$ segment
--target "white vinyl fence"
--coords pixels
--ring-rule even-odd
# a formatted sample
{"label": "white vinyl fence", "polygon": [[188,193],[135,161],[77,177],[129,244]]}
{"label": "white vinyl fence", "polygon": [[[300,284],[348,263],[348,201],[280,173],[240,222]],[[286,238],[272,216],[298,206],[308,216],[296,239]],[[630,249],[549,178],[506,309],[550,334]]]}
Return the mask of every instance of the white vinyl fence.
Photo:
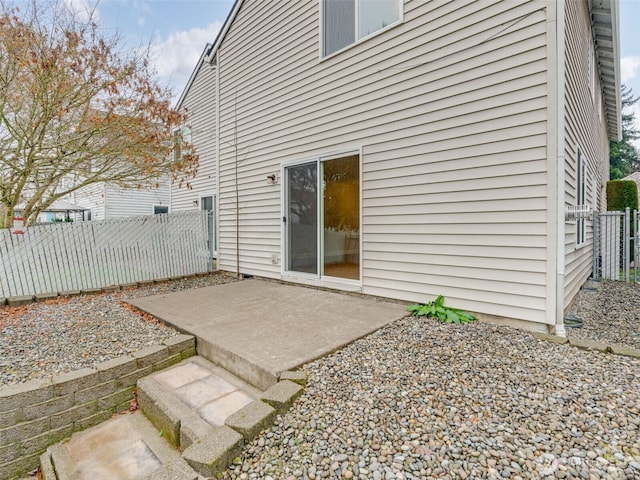
{"label": "white vinyl fence", "polygon": [[208,223],[214,219],[205,212],[194,211],[159,215],[82,222],[39,225],[26,228],[23,234],[12,233],[9,229],[0,229],[0,297],[30,296],[40,294],[99,288],[210,271],[212,267],[212,259],[208,244]]}

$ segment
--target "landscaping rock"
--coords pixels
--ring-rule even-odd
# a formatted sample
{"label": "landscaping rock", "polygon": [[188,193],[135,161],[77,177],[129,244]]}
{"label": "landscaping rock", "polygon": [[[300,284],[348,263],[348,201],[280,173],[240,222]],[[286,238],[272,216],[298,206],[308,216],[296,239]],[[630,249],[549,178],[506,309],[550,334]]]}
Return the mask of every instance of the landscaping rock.
{"label": "landscaping rock", "polygon": [[639,360],[537,340],[527,332],[481,323],[466,325],[444,325],[432,319],[404,318],[328,356],[303,366],[309,377],[308,385],[289,411],[277,417],[275,424],[251,441],[237,460],[222,474],[225,479],[281,479],[298,478],[321,479],[398,480],[495,478],[528,479],[566,478],[621,479],[640,478],[640,472],[631,465],[640,465],[638,434],[640,423]]}

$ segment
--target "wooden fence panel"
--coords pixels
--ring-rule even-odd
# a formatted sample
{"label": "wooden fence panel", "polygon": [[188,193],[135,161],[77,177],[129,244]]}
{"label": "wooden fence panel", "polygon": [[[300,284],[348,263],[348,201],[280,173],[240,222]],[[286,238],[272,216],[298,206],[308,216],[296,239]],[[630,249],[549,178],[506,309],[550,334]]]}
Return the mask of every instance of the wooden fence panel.
{"label": "wooden fence panel", "polygon": [[207,247],[209,218],[207,212],[193,211],[158,215],[61,224],[38,225],[25,229],[24,234],[13,234],[7,229],[0,230],[0,297],[30,296],[38,294],[97,288],[211,271],[211,255]]}

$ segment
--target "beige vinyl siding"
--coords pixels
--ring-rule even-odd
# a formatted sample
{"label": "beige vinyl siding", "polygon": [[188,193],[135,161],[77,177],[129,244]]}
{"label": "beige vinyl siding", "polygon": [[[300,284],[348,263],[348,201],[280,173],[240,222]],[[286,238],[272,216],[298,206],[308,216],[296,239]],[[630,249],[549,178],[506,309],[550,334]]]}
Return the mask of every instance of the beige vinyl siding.
{"label": "beige vinyl siding", "polygon": [[[598,103],[597,93],[592,99],[589,84],[589,43],[591,36],[590,18],[587,1],[566,1],[565,6],[565,31],[566,35],[565,74],[565,167],[566,191],[565,202],[567,206],[576,204],[577,182],[578,148],[587,160],[586,204],[604,205],[602,192],[608,178],[608,139],[604,115],[600,119],[597,111]],[[564,304],[566,309],[582,285],[591,273],[592,261],[593,222],[588,219],[586,229],[586,243],[581,246],[576,245],[577,222],[567,222],[565,232],[565,293]],[[601,89],[599,78],[596,73],[595,88]],[[597,185],[599,191],[594,191],[594,177]]]}
{"label": "beige vinyl siding", "polygon": [[426,300],[442,293],[450,303],[478,312],[544,323],[546,319],[547,136],[546,1],[405,1],[404,22],[327,59],[319,59],[319,1],[313,0],[290,2],[244,1],[219,50],[221,143],[219,267],[235,271],[235,166],[237,160],[240,226],[240,269],[242,273],[281,278],[281,265],[272,264],[272,256],[281,253],[282,184],[268,185],[266,175],[282,172],[282,164],[355,150],[362,152],[362,292],[406,300]]}
{"label": "beige vinyl siding", "polygon": [[197,72],[181,106],[187,112],[189,125],[191,129],[192,143],[199,158],[199,167],[196,177],[179,187],[177,183],[171,185],[171,211],[178,211],[200,209],[200,198],[204,196],[212,196],[216,194],[216,89],[216,72],[214,66],[205,62],[199,64]]}

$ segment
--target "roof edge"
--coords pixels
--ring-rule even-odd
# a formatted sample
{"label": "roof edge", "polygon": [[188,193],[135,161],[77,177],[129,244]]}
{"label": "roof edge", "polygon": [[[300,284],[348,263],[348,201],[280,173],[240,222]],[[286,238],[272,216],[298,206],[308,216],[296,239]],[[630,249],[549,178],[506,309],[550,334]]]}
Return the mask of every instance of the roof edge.
{"label": "roof edge", "polygon": [[188,81],[183,90],[178,100],[175,105],[175,110],[180,110],[185,99],[194,81],[201,66],[204,62],[207,57],[208,59],[208,54],[211,49],[213,45],[211,43],[207,43],[197,63],[190,76]]}
{"label": "roof edge", "polygon": [[207,55],[206,60],[208,63],[212,63],[231,25],[235,19],[240,8],[244,1],[245,0],[236,0],[222,28],[218,34],[210,50]]}
{"label": "roof edge", "polygon": [[622,139],[620,81],[620,56],[619,19],[619,0],[589,0],[589,8],[592,33],[595,47],[598,66],[598,72],[602,89],[602,97],[605,104],[608,135],[610,140],[617,141]]}

